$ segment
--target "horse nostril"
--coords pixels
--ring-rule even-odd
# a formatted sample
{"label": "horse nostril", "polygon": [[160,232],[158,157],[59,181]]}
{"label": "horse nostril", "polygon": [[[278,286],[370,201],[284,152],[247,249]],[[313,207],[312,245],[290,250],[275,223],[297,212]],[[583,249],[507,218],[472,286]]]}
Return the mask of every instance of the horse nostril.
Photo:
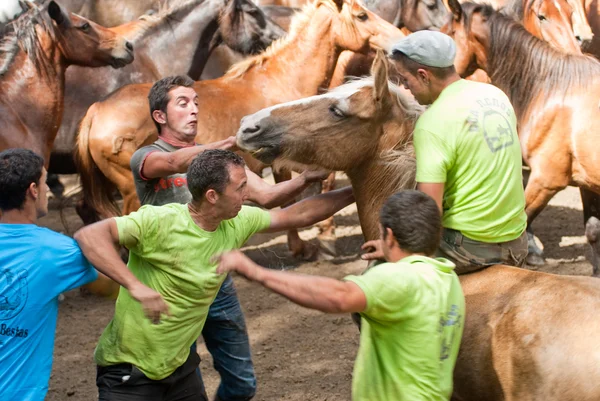
{"label": "horse nostril", "polygon": [[127,41],[126,41],[125,45],[126,47],[129,51],[133,51],[133,44],[131,42]]}
{"label": "horse nostril", "polygon": [[243,134],[252,134],[256,133],[260,131],[260,127],[258,124],[254,124],[249,126],[244,127],[243,131]]}

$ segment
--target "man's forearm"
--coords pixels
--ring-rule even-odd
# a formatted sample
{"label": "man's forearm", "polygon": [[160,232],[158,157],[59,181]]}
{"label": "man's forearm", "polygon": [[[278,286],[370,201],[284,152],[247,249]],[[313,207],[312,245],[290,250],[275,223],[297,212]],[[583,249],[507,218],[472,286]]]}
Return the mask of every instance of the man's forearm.
{"label": "man's forearm", "polygon": [[260,177],[256,176],[264,185],[253,183],[250,188],[249,199],[250,200],[268,209],[274,208],[291,201],[303,191],[309,184],[304,175],[301,175],[292,179],[273,185],[266,184]]}
{"label": "man's forearm", "polygon": [[340,210],[354,202],[354,197],[351,186],[319,195],[317,195],[301,201],[285,209],[285,212],[289,214],[293,220],[293,227],[304,227],[309,226],[330,217]]}
{"label": "man's forearm", "polygon": [[195,157],[206,150],[215,149],[224,149],[226,150],[231,148],[232,144],[230,139],[226,139],[224,140],[215,142],[204,145],[199,145],[181,149],[171,153],[170,154],[169,164],[173,166],[177,173],[185,173]]}
{"label": "man's forearm", "polygon": [[344,283],[335,279],[324,277],[312,276],[282,271],[277,271],[266,269],[256,265],[255,274],[248,279],[258,282],[267,288],[285,297],[291,301],[304,307],[330,313],[347,313],[352,311],[348,310],[345,300],[346,288]]}

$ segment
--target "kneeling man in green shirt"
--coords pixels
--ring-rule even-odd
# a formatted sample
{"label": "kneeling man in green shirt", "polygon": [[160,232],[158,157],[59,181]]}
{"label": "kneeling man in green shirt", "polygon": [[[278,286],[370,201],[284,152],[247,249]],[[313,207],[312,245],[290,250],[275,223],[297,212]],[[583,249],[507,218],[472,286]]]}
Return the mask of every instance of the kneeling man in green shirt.
{"label": "kneeling man in green shirt", "polygon": [[360,345],[353,375],[352,396],[353,401],[412,401],[416,400],[445,401],[450,399],[453,386],[453,372],[462,336],[465,312],[464,296],[452,263],[442,258],[432,258],[439,244],[442,227],[438,206],[432,198],[420,191],[406,190],[391,196],[381,209],[380,224],[382,248],[387,262],[373,267],[360,276],[350,276],[341,281],[329,278],[266,269],[257,265],[238,250],[221,255],[217,273],[235,271],[302,306],[330,313],[343,313],[360,312],[362,319]]}
{"label": "kneeling man in green shirt", "polygon": [[[114,266],[112,278],[122,285],[116,302],[114,317],[103,332],[95,352],[95,359],[98,366],[97,379],[100,401],[196,401],[207,400],[201,378],[196,372],[200,357],[189,348],[202,331],[210,306],[227,274],[216,273],[217,263],[211,257],[240,247],[256,232],[273,232],[309,226],[328,217],[354,201],[351,187],[306,199],[283,210],[269,211],[242,205],[248,196],[247,179],[243,158],[227,150],[206,150],[194,159],[188,168],[187,179],[192,201],[187,204],[147,205],[127,216],[109,219],[81,229],[74,237],[93,266]],[[128,266],[123,265],[115,245],[125,246],[130,252]]]}

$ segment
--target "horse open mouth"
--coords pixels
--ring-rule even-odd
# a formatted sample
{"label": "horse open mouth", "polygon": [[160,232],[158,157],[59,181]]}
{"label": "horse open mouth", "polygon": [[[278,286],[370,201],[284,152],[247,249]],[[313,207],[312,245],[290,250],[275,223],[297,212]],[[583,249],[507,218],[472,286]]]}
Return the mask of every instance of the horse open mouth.
{"label": "horse open mouth", "polygon": [[267,164],[271,164],[275,160],[277,156],[277,152],[275,147],[271,146],[264,146],[249,152],[252,156],[262,162]]}

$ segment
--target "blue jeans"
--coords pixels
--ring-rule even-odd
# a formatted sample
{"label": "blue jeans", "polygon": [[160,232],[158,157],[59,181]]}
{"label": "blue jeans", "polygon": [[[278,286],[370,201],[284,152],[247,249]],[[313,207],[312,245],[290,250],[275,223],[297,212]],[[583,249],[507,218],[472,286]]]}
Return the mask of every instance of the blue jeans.
{"label": "blue jeans", "polygon": [[[218,400],[227,401],[244,401],[252,399],[256,392],[256,381],[246,326],[244,318],[233,282],[228,274],[209,310],[208,316],[202,334],[207,348],[213,358],[213,366],[220,373],[221,381],[217,393]],[[196,349],[195,342],[191,348]]]}

